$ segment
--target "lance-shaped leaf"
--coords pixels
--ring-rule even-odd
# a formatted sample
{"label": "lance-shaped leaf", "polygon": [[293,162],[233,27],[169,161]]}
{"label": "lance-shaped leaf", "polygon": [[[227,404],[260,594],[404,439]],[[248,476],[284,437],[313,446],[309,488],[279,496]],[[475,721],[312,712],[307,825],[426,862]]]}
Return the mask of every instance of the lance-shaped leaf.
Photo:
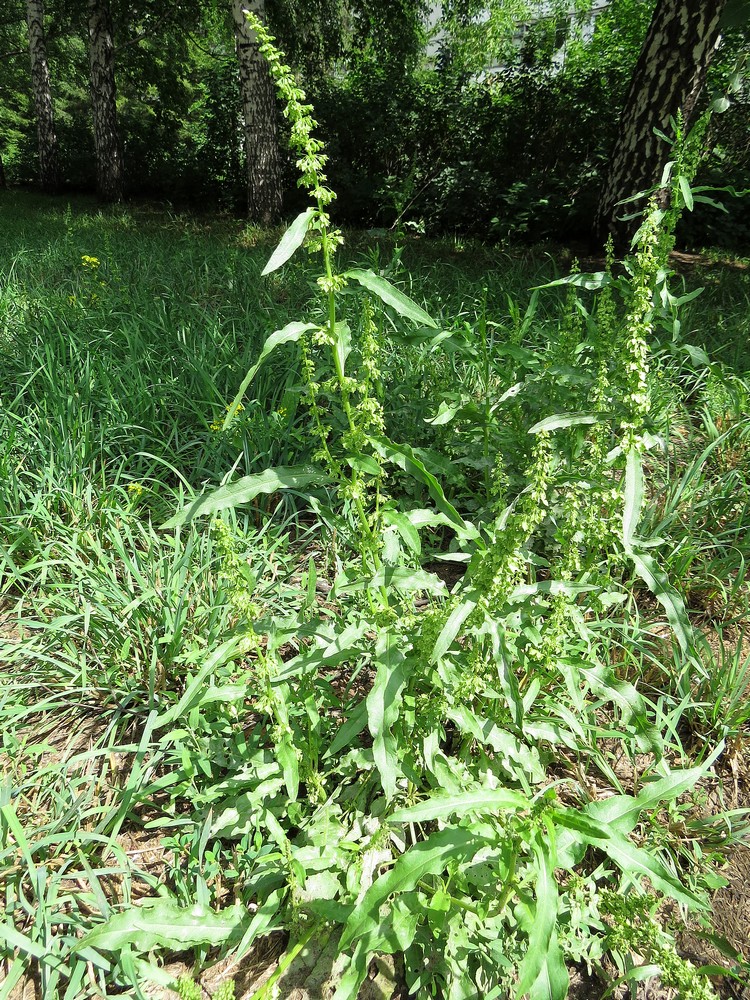
{"label": "lance-shaped leaf", "polygon": [[528,929],[528,945],[526,953],[519,966],[516,994],[519,998],[524,996],[536,981],[544,968],[557,921],[559,899],[554,876],[554,866],[549,847],[542,836],[541,832],[538,828],[534,833],[532,844],[536,870],[535,891],[536,903],[534,908],[533,919]]}
{"label": "lance-shaped leaf", "polygon": [[433,834],[423,841],[416,844],[399,857],[392,869],[377,879],[369,888],[348,919],[340,940],[339,949],[343,952],[357,939],[378,925],[380,907],[391,895],[411,891],[426,876],[440,873],[452,862],[460,864],[471,859],[487,843],[484,839],[464,828],[448,828]]}
{"label": "lance-shaped leaf", "polygon": [[280,268],[295,252],[303,242],[316,211],[315,207],[310,207],[297,216],[285,232],[280,242],[262,272],[264,276]]}
{"label": "lance-shaped leaf", "polygon": [[353,269],[345,272],[344,277],[355,280],[381,299],[386,304],[390,306],[400,314],[416,323],[436,329],[438,325],[425,310],[387,280],[369,269]]}
{"label": "lance-shaped leaf", "polygon": [[251,501],[258,495],[269,494],[286,489],[303,489],[311,485],[319,485],[325,483],[329,477],[323,470],[309,465],[268,469],[261,473],[244,477],[235,482],[218,488],[198,497],[191,503],[187,505],[162,526],[166,530],[188,523],[198,516],[212,515],[223,509],[236,507]]}
{"label": "lance-shaped leaf", "polygon": [[264,361],[272,352],[275,348],[284,343],[295,342],[306,332],[317,328],[316,324],[296,322],[292,322],[280,330],[274,332],[266,340],[257,361],[250,369],[243,380],[229,408],[221,429],[226,429],[234,418],[240,403],[248,387]]}
{"label": "lance-shaped leaf", "polygon": [[531,427],[528,432],[530,434],[536,434],[545,431],[549,432],[557,429],[575,426],[596,424],[600,418],[595,415],[578,413],[571,413],[567,414],[557,414],[549,416],[538,422]]}
{"label": "lance-shaped leaf", "polygon": [[623,512],[623,542],[626,547],[631,545],[640,516],[644,495],[643,467],[641,453],[635,448],[631,448],[627,455],[626,463],[624,505]]}
{"label": "lance-shaped leaf", "polygon": [[167,948],[174,951],[181,951],[200,946],[218,946],[235,937],[239,938],[250,918],[247,908],[239,904],[218,912],[197,904],[188,908],[180,907],[173,899],[160,898],[142,901],[140,905],[115,914],[73,945],[74,952],[89,948],[115,953],[129,946],[141,954],[156,948]]}
{"label": "lance-shaped leaf", "polygon": [[463,794],[458,796],[439,793],[416,805],[396,811],[388,820],[393,823],[422,823],[438,819],[444,820],[450,816],[457,813],[462,815],[469,812],[475,812],[481,815],[494,814],[503,811],[518,811],[530,808],[530,802],[524,795],[513,790],[504,788],[492,789],[480,789],[469,789]]}
{"label": "lance-shaped leaf", "polygon": [[683,652],[688,654],[693,650],[694,644],[692,633],[692,626],[683,599],[670,583],[666,573],[658,566],[653,556],[643,551],[639,551],[631,546],[627,546],[626,550],[638,575],[647,585],[651,592],[664,609],[668,620]]}
{"label": "lance-shaped leaf", "polygon": [[[583,810],[567,809],[557,809],[551,814],[558,827],[565,828],[574,834],[580,845],[592,845],[602,850],[618,865],[625,875],[632,877],[640,875],[646,877],[656,889],[676,900],[693,908],[705,909],[707,905],[702,899],[683,886],[679,879],[654,855],[632,843],[628,837],[622,835],[614,828],[594,819]],[[569,868],[568,844],[563,844],[561,836],[558,841],[558,865]]]}
{"label": "lance-shaped leaf", "polygon": [[405,657],[399,648],[397,638],[391,633],[387,632],[379,637],[374,660],[377,668],[374,684],[366,699],[369,729],[373,739],[373,758],[380,774],[383,788],[387,800],[393,799],[396,789],[396,780],[400,773],[398,766],[397,740],[391,729],[398,719],[403,689],[406,682]]}
{"label": "lance-shaped leaf", "polygon": [[439,482],[409,446],[396,444],[384,437],[372,436],[368,440],[377,453],[427,487],[429,493],[438,509],[442,512],[460,537],[474,539],[480,536],[473,525],[463,519],[456,509],[447,499]]}

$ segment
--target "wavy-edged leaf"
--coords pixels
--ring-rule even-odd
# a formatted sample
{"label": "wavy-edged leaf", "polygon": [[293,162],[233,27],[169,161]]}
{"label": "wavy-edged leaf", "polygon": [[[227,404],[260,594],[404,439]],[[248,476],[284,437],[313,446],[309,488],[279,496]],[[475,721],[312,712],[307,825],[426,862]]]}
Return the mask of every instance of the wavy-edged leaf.
{"label": "wavy-edged leaf", "polygon": [[464,520],[453,505],[446,498],[443,490],[435,476],[430,473],[422,462],[408,445],[399,445],[383,437],[373,436],[368,439],[375,450],[383,457],[426,486],[430,495],[438,508],[449,521],[452,528],[463,538],[477,539],[479,534],[475,527]]}
{"label": "wavy-edged leaf", "polygon": [[341,585],[337,585],[335,591],[337,595],[341,594],[383,588],[394,589],[405,593],[424,592],[440,595],[446,593],[446,585],[437,575],[424,570],[413,569],[405,566],[389,565],[381,567],[371,578],[355,580]]}
{"label": "wavy-edged leaf", "polygon": [[265,276],[281,267],[295,252],[302,244],[316,212],[315,207],[309,207],[295,218],[285,232],[261,274]]}
{"label": "wavy-edged leaf", "polygon": [[667,575],[657,564],[653,556],[628,545],[626,550],[633,564],[637,574],[647,585],[652,594],[662,606],[683,653],[690,653],[694,645],[692,625],[683,599],[671,584]]}
{"label": "wavy-edged leaf", "polygon": [[418,556],[421,554],[421,542],[418,530],[412,522],[407,514],[392,508],[384,508],[382,515],[383,521],[385,524],[393,527],[410,550]]}
{"label": "wavy-edged leaf", "polygon": [[637,448],[631,448],[627,454],[626,461],[624,502],[623,513],[623,542],[626,547],[632,544],[636,527],[640,518],[644,495],[644,486],[642,457]]}
{"label": "wavy-edged leaf", "polygon": [[129,946],[141,954],[156,948],[166,948],[176,952],[204,945],[218,946],[241,934],[249,920],[247,907],[237,904],[218,912],[198,904],[187,908],[181,907],[172,899],[156,898],[142,901],[139,905],[115,914],[72,945],[73,951],[89,948],[115,953]]}
{"label": "wavy-edged leaf", "polygon": [[530,434],[537,434],[543,431],[553,431],[562,428],[581,425],[590,425],[598,423],[600,419],[597,415],[578,413],[570,413],[568,414],[557,414],[551,415],[538,422],[531,427],[528,432]]}
{"label": "wavy-edged leaf", "polygon": [[524,996],[540,976],[545,965],[556,925],[559,899],[554,876],[554,865],[549,846],[543,838],[541,830],[536,829],[533,836],[532,849],[535,860],[535,905],[531,925],[528,930],[528,945],[527,950],[519,966],[516,993],[518,997]]}
{"label": "wavy-edged leaf", "polygon": [[201,702],[206,689],[206,681],[218,667],[222,666],[230,660],[240,648],[241,638],[236,636],[227,640],[211,652],[206,658],[194,676],[190,677],[186,687],[178,703],[156,717],[153,728],[154,733],[173,723]]}
{"label": "wavy-edged leaf", "polygon": [[554,930],[549,941],[543,964],[538,977],[529,989],[528,1000],[564,1000],[568,996],[570,981],[569,975],[557,934]]}
{"label": "wavy-edged leaf", "polygon": [[463,814],[470,812],[481,814],[495,814],[501,811],[520,811],[530,808],[530,802],[524,795],[511,789],[500,788],[496,789],[470,789],[458,796],[438,793],[423,802],[394,812],[389,818],[390,823],[421,823],[439,819],[443,820],[456,813]]}
{"label": "wavy-edged leaf", "polygon": [[460,602],[454,607],[444,625],[437,639],[430,657],[430,663],[436,663],[448,650],[458,635],[463,624],[476,607],[480,596],[477,591],[470,591],[462,595]]}
{"label": "wavy-edged leaf", "polygon": [[388,280],[369,269],[353,269],[345,272],[344,277],[355,280],[369,291],[376,295],[386,304],[392,307],[401,315],[416,323],[436,329],[438,325],[425,310],[392,284]]}
{"label": "wavy-edged leaf", "polygon": [[508,604],[519,603],[528,597],[540,594],[548,594],[552,596],[558,596],[562,595],[573,598],[580,594],[597,590],[596,586],[588,584],[582,584],[558,580],[544,580],[529,584],[520,584],[512,590],[508,597]]}
{"label": "wavy-edged leaf", "polygon": [[362,700],[340,727],[333,741],[324,754],[324,759],[331,757],[345,748],[366,728],[368,720],[367,704]]}
{"label": "wavy-edged leaf", "polygon": [[162,528],[167,530],[191,522],[195,517],[212,515],[223,509],[232,508],[249,502],[259,495],[268,494],[287,489],[303,489],[312,485],[321,485],[330,479],[324,470],[310,465],[269,468],[260,473],[244,477],[232,483],[203,494],[187,505],[164,524]]}
{"label": "wavy-edged leaf", "polygon": [[539,286],[533,286],[536,290],[559,286],[569,286],[580,287],[592,290],[599,289],[612,283],[612,277],[608,272],[604,271],[589,273],[577,273],[559,278]]}
{"label": "wavy-edged leaf", "polygon": [[[602,850],[618,865],[625,875],[632,877],[637,875],[646,876],[655,888],[674,899],[693,908],[706,909],[707,903],[687,889],[671,871],[654,855],[638,847],[613,827],[592,817],[583,810],[569,809],[556,809],[551,814],[554,821],[559,827],[566,828],[573,833],[574,840],[578,840],[579,850],[589,844]],[[562,845],[561,838],[558,842],[558,865],[568,867],[566,854],[569,844]]]}
{"label": "wavy-edged leaf", "polygon": [[223,422],[222,429],[226,429],[235,417],[240,403],[243,398],[248,387],[266,358],[281,344],[298,341],[305,332],[318,328],[315,324],[298,322],[294,321],[288,324],[283,328],[270,334],[266,340],[256,363],[249,369],[228,409],[227,415]]}
{"label": "wavy-edged leaf", "polygon": [[437,412],[435,416],[430,418],[424,418],[424,422],[434,426],[441,426],[450,422],[455,416],[461,408],[463,404],[462,402],[452,404],[443,399],[440,404]]}
{"label": "wavy-edged leaf", "polygon": [[528,782],[540,784],[545,781],[545,770],[541,763],[538,750],[527,742],[519,739],[511,733],[503,729],[493,720],[478,716],[464,705],[457,705],[447,709],[446,714],[458,727],[464,733],[474,738],[478,743],[490,747],[494,752],[498,766],[515,779],[523,783],[524,788],[529,788]]}
{"label": "wavy-edged leaf", "polygon": [[679,187],[684,201],[685,207],[688,211],[693,211],[693,195],[688,178],[681,174],[678,178]]}
{"label": "wavy-edged leaf", "polygon": [[376,667],[376,674],[373,686],[366,699],[368,727],[373,738],[373,757],[381,778],[382,787],[388,802],[395,795],[397,778],[401,774],[398,764],[397,741],[391,729],[397,722],[402,701],[402,694],[407,678],[404,655],[399,648],[397,637],[387,631],[378,638],[374,660]]}
{"label": "wavy-edged leaf", "polygon": [[361,621],[347,626],[324,646],[319,645],[304,651],[283,663],[271,679],[271,683],[275,685],[288,680],[302,673],[307,673],[323,667],[329,668],[337,666],[347,660],[354,660],[362,654],[363,650],[360,640],[372,627],[367,621]]}
{"label": "wavy-edged leaf", "polygon": [[370,887],[355,908],[345,926],[339,944],[340,951],[346,950],[351,944],[378,924],[380,907],[392,894],[412,891],[423,877],[441,873],[451,861],[460,864],[470,860],[486,843],[485,839],[464,828],[452,827],[432,834],[423,841],[416,844],[398,858],[392,869],[379,877]]}

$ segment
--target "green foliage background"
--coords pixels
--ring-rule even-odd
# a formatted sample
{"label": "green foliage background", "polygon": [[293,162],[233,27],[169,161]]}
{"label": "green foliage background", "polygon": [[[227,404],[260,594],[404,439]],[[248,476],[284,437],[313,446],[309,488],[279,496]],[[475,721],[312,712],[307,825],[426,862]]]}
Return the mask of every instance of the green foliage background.
{"label": "green foliage background", "polygon": [[[428,5],[422,0],[396,0],[388,5],[368,0],[287,0],[271,6],[272,24],[313,101],[331,155],[331,179],[340,196],[334,214],[348,224],[388,227],[407,223],[430,234],[456,230],[506,240],[584,237],[588,232],[601,173],[616,132],[619,109],[653,9],[653,0],[615,0],[597,16],[592,38],[580,32],[591,3],[556,4],[540,19],[526,0],[485,5],[469,0],[445,2],[430,60],[426,59]],[[147,0],[133,4],[113,3],[119,109],[129,196],[242,211],[244,159],[234,43],[226,4],[192,0],[164,9]],[[88,91],[85,4],[51,0],[46,6],[49,59],[64,176],[69,191],[92,191],[95,185]],[[23,3],[13,0],[0,28],[0,47],[7,57],[0,62],[0,150],[10,184],[33,185],[36,173],[36,145],[30,89]],[[704,169],[706,180],[742,191],[750,182],[747,142],[750,104],[746,75],[712,131],[713,152]],[[730,197],[731,219],[707,207],[690,219],[682,238],[695,245],[718,242],[737,247],[748,238],[750,215],[746,204]],[[705,101],[725,92],[749,39],[746,19],[733,18],[711,75]],[[290,155],[286,165],[286,211],[293,213],[300,201]]]}

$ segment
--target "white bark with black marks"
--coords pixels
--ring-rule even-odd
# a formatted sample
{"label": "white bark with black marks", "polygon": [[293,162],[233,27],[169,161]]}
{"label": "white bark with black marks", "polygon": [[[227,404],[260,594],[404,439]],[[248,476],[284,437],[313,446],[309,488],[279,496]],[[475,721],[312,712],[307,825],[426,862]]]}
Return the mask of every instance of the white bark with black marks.
{"label": "white bark with black marks", "polygon": [[111,14],[108,0],[89,0],[88,11],[90,82],[97,174],[97,188],[100,198],[109,202],[119,201],[123,198],[124,176],[123,161],[118,128],[116,102],[115,57]]}
{"label": "white bark with black marks", "polygon": [[621,247],[633,225],[617,220],[630,206],[616,208],[617,202],[659,184],[664,166],[670,157],[670,146],[654,133],[655,127],[669,135],[669,120],[681,111],[687,129],[693,119],[698,99],[705,83],[708,67],[720,41],[720,19],[727,0],[660,0],[655,11],[633,74],[619,123],[619,134],[612,152],[598,207],[594,228],[595,238],[602,243],[610,233]]}
{"label": "white bark with black marks", "polygon": [[26,8],[31,66],[31,77],[34,105],[37,124],[40,186],[45,191],[52,193],[58,190],[60,179],[58,148],[44,30],[44,9],[43,0],[27,0]]}
{"label": "white bark with black marks", "polygon": [[266,61],[260,53],[256,35],[250,28],[242,10],[248,9],[263,19],[265,5],[263,0],[232,0],[232,7],[242,104],[247,172],[247,191],[248,213],[252,220],[265,224],[272,222],[281,212],[281,177],[275,93],[273,82]]}

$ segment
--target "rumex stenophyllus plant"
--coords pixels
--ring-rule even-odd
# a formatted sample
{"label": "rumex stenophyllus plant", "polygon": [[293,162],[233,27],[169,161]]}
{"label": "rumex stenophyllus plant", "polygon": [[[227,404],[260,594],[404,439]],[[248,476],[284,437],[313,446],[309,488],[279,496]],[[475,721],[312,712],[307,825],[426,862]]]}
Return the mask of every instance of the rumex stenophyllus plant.
{"label": "rumex stenophyllus plant", "polygon": [[[614,669],[607,655],[608,609],[626,596],[620,568],[632,564],[662,602],[682,642],[689,646],[689,624],[679,599],[635,534],[642,504],[648,404],[648,342],[655,306],[660,218],[653,209],[642,229],[622,310],[615,307],[609,281],[583,325],[569,309],[564,335],[585,360],[590,377],[577,387],[569,409],[533,422],[524,489],[508,498],[500,462],[484,483],[491,512],[480,525],[463,518],[413,449],[388,437],[383,418],[378,326],[373,298],[405,320],[435,331],[438,326],[423,309],[373,270],[335,268],[341,236],[331,225],[322,146],[314,137],[311,111],[263,24],[250,17],[286,106],[301,176],[315,203],[292,222],[265,270],[281,268],[306,240],[322,259],[320,314],[272,333],[229,408],[228,427],[261,363],[282,344],[299,344],[303,392],[317,444],[312,464],[265,470],[203,495],[168,522],[173,527],[282,489],[326,491],[351,546],[333,592],[334,606],[315,608],[315,560],[309,565],[305,606],[281,618],[264,616],[229,529],[217,518],[216,532],[237,634],[212,656],[244,658],[238,678],[256,721],[218,752],[229,773],[191,789],[196,809],[211,807],[205,838],[246,844],[242,893],[254,910],[235,908],[213,923],[245,952],[257,937],[283,927],[291,936],[278,976],[299,951],[332,936],[337,942],[335,1000],[354,1000],[374,953],[402,953],[406,983],[415,995],[565,998],[568,960],[597,964],[614,941],[600,905],[601,893],[672,898],[689,909],[705,907],[701,883],[685,884],[651,832],[662,806],[689,792],[715,759],[685,770],[670,769],[658,709]],[[439,577],[417,568],[425,525],[445,530],[468,569],[451,595]],[[157,722],[163,729],[187,709],[225,717],[231,734],[239,724],[236,705],[202,692],[196,674],[180,704]],[[388,465],[418,480],[431,498],[432,508],[404,512],[386,493]],[[618,755],[649,759],[638,786],[630,786],[612,764]],[[82,946],[112,951],[112,928],[102,925]],[[538,397],[541,377],[535,368],[528,384]],[[356,285],[366,290],[359,308],[349,292]],[[194,943],[198,921],[184,917]],[[428,594],[426,609],[413,599]]]}

